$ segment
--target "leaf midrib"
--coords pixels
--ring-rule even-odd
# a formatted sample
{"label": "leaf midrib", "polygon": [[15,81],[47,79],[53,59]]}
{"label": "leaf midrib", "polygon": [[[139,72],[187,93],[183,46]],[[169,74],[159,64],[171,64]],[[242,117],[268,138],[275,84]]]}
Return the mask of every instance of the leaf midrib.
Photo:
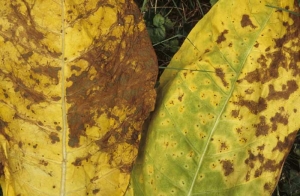
{"label": "leaf midrib", "polygon": [[60,193],[61,196],[65,196],[66,182],[66,173],[67,167],[66,169],[67,153],[66,144],[67,124],[66,97],[65,70],[65,22],[65,15],[64,11],[65,11],[64,7],[65,5],[64,0],[61,0],[61,29],[62,27],[61,36],[61,42],[62,46],[61,50],[62,54],[61,61],[61,90],[62,110],[62,153],[61,172]]}

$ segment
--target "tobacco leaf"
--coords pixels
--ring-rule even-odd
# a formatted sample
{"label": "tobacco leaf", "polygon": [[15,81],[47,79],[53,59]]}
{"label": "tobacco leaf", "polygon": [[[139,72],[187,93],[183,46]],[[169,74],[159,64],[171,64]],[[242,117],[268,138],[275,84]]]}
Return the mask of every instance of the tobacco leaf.
{"label": "tobacco leaf", "polygon": [[138,158],[131,175],[131,183],[125,195],[182,195],[271,195],[280,175],[283,163],[293,143],[296,134],[300,126],[299,122],[300,102],[299,90],[300,80],[300,30],[300,17],[283,10],[279,10],[265,6],[268,4],[299,13],[299,8],[294,0],[253,0],[247,1],[219,0],[210,11],[193,29],[162,75],[160,81],[157,104],[139,153]]}
{"label": "tobacco leaf", "polygon": [[122,195],[127,187],[133,162],[136,158],[142,124],[154,106],[156,94],[154,88],[157,72],[156,58],[139,10],[131,0],[117,0],[113,1],[101,0],[54,0],[50,1],[36,0],[2,0],[0,4],[0,149],[0,164],[1,185],[5,195]]}

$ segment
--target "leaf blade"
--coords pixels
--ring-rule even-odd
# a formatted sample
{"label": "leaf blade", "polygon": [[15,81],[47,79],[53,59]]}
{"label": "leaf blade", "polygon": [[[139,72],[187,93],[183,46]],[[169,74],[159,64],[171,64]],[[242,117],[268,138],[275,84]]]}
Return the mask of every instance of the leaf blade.
{"label": "leaf blade", "polygon": [[142,123],[153,108],[156,94],[154,88],[157,71],[156,58],[139,10],[131,0],[121,1],[75,1],[71,0],[35,1],[14,1],[0,1],[0,55],[3,60],[0,63],[0,137],[1,185],[7,195],[84,195],[89,194],[122,195],[127,186],[132,164],[136,157]]}
{"label": "leaf blade", "polygon": [[[198,23],[171,62],[169,67],[161,77],[157,107],[149,126],[147,136],[140,155],[132,174],[131,186],[127,195],[193,195],[254,195],[258,194],[269,195],[276,184],[276,180],[269,180],[279,176],[281,167],[299,127],[296,123],[297,108],[292,108],[294,103],[299,103],[298,92],[299,78],[297,64],[299,60],[299,32],[297,28],[299,24],[299,19],[286,13],[276,12],[265,7],[266,2],[260,1],[252,1],[243,3],[219,1],[202,21]],[[298,9],[292,6],[294,2],[268,1],[272,5],[281,4]],[[289,42],[295,43],[291,50]],[[200,72],[195,70],[206,70],[210,72]],[[184,69],[179,71],[169,69]],[[285,48],[286,53],[280,49]],[[278,59],[284,59],[281,63]]]}

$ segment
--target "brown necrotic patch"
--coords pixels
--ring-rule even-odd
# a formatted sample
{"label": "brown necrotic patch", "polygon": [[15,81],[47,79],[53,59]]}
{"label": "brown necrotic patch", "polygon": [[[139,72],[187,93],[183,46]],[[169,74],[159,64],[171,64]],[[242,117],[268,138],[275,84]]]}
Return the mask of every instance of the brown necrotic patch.
{"label": "brown necrotic patch", "polygon": [[92,193],[95,194],[99,193],[100,191],[100,189],[93,189]]}
{"label": "brown necrotic patch", "polygon": [[34,103],[38,103],[46,101],[46,96],[41,92],[39,92],[35,90],[31,87],[26,86],[23,81],[19,78],[15,77],[11,75],[9,75],[9,77],[12,81],[14,86],[14,90],[17,94],[18,91],[22,96],[24,98],[29,100]]}
{"label": "brown necrotic patch", "polygon": [[273,84],[270,84],[269,87],[269,93],[267,99],[270,100],[274,100],[285,99],[285,100],[289,99],[290,95],[298,90],[298,85],[295,80],[289,80],[286,85],[282,85],[282,91],[276,91]]}
{"label": "brown necrotic patch", "polygon": [[273,184],[270,182],[268,182],[264,184],[264,190],[269,192],[272,193],[273,189]]}
{"label": "brown necrotic patch", "polygon": [[254,29],[258,27],[254,25],[250,19],[249,15],[244,14],[242,17],[241,22],[240,23],[243,28],[248,27],[246,26],[250,26],[253,30]]}
{"label": "brown necrotic patch", "polygon": [[224,86],[227,87],[228,85],[228,83],[225,79],[225,73],[224,73],[222,68],[215,68],[215,70],[216,76],[220,78]]}
{"label": "brown necrotic patch", "polygon": [[[69,131],[67,140],[69,148],[79,148],[87,145],[87,142],[97,148],[97,152],[107,155],[107,159],[98,161],[107,164],[123,173],[129,174],[132,168],[132,163],[136,157],[139,140],[143,122],[154,107],[155,96],[154,84],[157,78],[156,59],[151,43],[148,38],[146,28],[141,32],[140,24],[136,26],[135,22],[143,22],[139,10],[127,5],[132,4],[128,1],[119,11],[118,16],[122,17],[113,24],[110,32],[106,35],[99,35],[93,39],[93,45],[83,51],[81,55],[72,61],[67,63],[68,69],[72,71],[66,76],[68,85],[66,89],[66,100],[68,105],[67,120]],[[92,160],[91,158],[80,156],[71,161],[74,166],[79,167]],[[127,14],[135,17],[134,21],[125,20]],[[89,130],[92,126],[94,129],[93,135],[101,135],[98,137],[91,136]],[[120,26],[118,22],[122,23]]]}
{"label": "brown necrotic patch", "polygon": [[292,145],[293,144],[298,131],[295,131],[291,133],[287,136],[283,138],[285,139],[282,141],[278,140],[280,139],[278,138],[277,137],[278,141],[276,145],[272,150],[272,151],[276,151],[277,150],[281,152],[289,152],[290,149]]}
{"label": "brown necrotic patch", "polygon": [[61,69],[60,67],[44,66],[40,65],[42,66],[35,67],[31,69],[32,71],[33,72],[39,75],[43,75],[49,78],[51,79],[48,81],[52,81],[53,84],[56,85],[59,83],[59,72]]}
{"label": "brown necrotic patch", "polygon": [[239,115],[239,110],[232,110],[231,113],[232,117],[237,118]]}
{"label": "brown necrotic patch", "polygon": [[270,120],[272,123],[272,131],[276,131],[277,129],[277,123],[282,123],[280,124],[287,125],[288,123],[288,116],[284,116],[280,113],[276,112],[275,116],[271,117]]}
{"label": "brown necrotic patch", "polygon": [[274,160],[263,157],[265,156],[260,152],[256,155],[251,152],[251,150],[248,150],[248,157],[244,162],[248,167],[248,171],[245,177],[246,181],[250,180],[252,174],[254,178],[258,178],[259,177],[265,172],[271,172],[273,173],[279,171],[283,162],[284,161],[282,161],[278,163]]}
{"label": "brown necrotic patch", "polygon": [[89,153],[87,156],[83,157],[78,157],[74,160],[75,161],[71,163],[75,166],[82,166],[82,162],[84,161],[88,162],[91,156]]}
{"label": "brown necrotic patch", "polygon": [[51,143],[54,144],[60,141],[60,138],[59,138],[57,133],[53,132],[51,132],[49,136],[50,140],[51,138]]}
{"label": "brown necrotic patch", "polygon": [[267,110],[267,103],[265,99],[261,97],[259,98],[257,102],[256,102],[252,100],[245,100],[241,98],[243,97],[239,97],[240,100],[238,102],[234,102],[234,104],[241,106],[244,106],[248,108],[251,113],[256,114],[257,114],[265,110],[266,108]]}
{"label": "brown necrotic patch", "polygon": [[226,41],[226,37],[225,36],[228,32],[228,30],[225,30],[222,32],[221,33],[218,37],[216,41],[217,44],[219,44],[224,41]]}
{"label": "brown necrotic patch", "polygon": [[226,177],[227,176],[234,172],[234,167],[233,163],[229,160],[221,160],[220,162],[222,165],[223,173]]}
{"label": "brown necrotic patch", "polygon": [[267,126],[266,119],[266,117],[264,116],[260,116],[259,119],[260,122],[257,124],[252,125],[254,126],[255,129],[256,127],[256,137],[262,136],[266,136],[269,132],[270,128],[268,124]]}

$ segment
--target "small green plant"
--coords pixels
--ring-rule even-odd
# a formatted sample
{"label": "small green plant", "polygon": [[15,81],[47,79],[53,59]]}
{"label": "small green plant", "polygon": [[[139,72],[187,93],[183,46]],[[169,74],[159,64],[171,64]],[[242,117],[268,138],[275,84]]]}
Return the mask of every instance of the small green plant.
{"label": "small green plant", "polygon": [[140,7],[141,11],[144,15],[144,20],[146,24],[148,32],[152,42],[157,55],[158,59],[159,66],[164,67],[169,64],[169,62],[173,56],[177,51],[190,31],[200,19],[204,16],[206,12],[210,9],[211,5],[209,0],[187,0],[189,1],[181,0],[136,0],[136,2]]}

